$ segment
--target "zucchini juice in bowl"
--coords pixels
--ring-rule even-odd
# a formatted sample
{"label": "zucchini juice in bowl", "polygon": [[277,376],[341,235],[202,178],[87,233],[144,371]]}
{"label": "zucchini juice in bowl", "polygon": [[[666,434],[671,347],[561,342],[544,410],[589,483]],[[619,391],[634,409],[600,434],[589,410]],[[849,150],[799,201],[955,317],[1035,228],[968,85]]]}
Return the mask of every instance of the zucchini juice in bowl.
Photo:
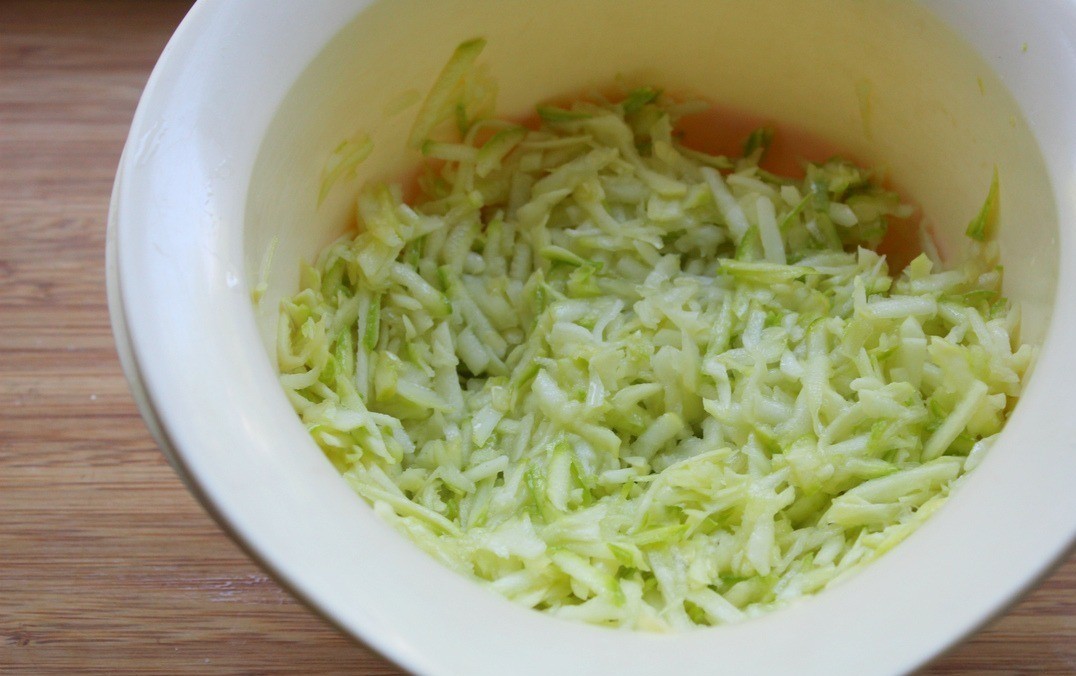
{"label": "zucchini juice in bowl", "polygon": [[[601,625],[663,631],[737,622],[823,589],[891,549],[935,511],[988,451],[1016,400],[1035,351],[1019,339],[1020,312],[1004,298],[997,240],[1001,197],[997,168],[981,188],[981,203],[959,224],[967,240],[943,262],[928,230],[918,231],[923,253],[892,250],[901,268],[877,252],[892,224],[914,214],[873,170],[838,157],[806,157],[797,171],[777,174],[766,160],[777,130],[763,125],[749,134],[736,154],[707,153],[692,136],[728,136],[704,104],[664,94],[660,82],[560,105],[537,105],[537,119],[526,125],[495,117],[497,83],[482,66],[483,39],[460,43],[423,100],[406,95],[392,105],[414,116],[407,146],[424,163],[412,187],[370,180],[359,190],[356,227],[301,266],[299,292],[281,300],[276,355],[286,393],[311,435],[344,478],[385,519],[439,561],[526,606]],[[361,129],[337,146],[321,170],[318,204],[348,183],[379,139]],[[872,134],[871,84],[856,85],[863,134]]]}

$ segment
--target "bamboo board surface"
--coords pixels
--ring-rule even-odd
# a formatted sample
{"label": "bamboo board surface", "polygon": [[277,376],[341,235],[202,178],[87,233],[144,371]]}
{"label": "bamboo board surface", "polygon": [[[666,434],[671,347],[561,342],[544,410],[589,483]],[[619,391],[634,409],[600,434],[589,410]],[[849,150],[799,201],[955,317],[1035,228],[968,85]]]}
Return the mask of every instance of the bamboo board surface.
{"label": "bamboo board surface", "polygon": [[[103,271],[106,212],[113,176],[138,96],[161,49],[188,7],[184,0],[0,0],[0,673],[399,673],[389,662],[342,635],[284,591],[226,537],[196,503],[163,460],[142,423],[119,368],[108,323]],[[933,664],[925,673],[1076,673],[1076,556],[1072,558],[1007,614]]]}

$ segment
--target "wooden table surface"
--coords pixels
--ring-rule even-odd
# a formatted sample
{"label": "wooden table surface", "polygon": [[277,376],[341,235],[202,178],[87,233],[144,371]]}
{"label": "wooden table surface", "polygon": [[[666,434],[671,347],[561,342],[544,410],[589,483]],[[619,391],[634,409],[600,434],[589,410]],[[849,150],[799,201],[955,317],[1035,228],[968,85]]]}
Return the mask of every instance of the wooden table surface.
{"label": "wooden table surface", "polygon": [[[339,633],[284,591],[226,537],[196,503],[163,460],[142,423],[118,365],[109,326],[103,274],[106,213],[113,176],[133,110],[152,65],[189,5],[188,1],[0,1],[0,673],[398,673],[388,662]],[[926,673],[1076,673],[1076,557],[1072,557],[1034,592],[1003,617],[932,665]]]}

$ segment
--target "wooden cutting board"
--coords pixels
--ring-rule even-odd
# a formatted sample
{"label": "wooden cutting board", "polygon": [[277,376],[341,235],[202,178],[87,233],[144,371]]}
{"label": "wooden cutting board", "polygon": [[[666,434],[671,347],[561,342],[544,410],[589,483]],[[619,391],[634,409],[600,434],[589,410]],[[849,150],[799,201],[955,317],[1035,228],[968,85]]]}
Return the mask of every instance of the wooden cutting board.
{"label": "wooden cutting board", "polygon": [[[0,0],[0,673],[398,673],[388,662],[338,632],[278,587],[223,534],[192,499],[162,459],[141,422],[118,365],[109,328],[103,275],[106,211],[114,172],[139,93],[161,49],[189,5],[187,1]],[[1074,556],[1009,613],[935,663],[926,673],[1076,673],[1076,560]]]}

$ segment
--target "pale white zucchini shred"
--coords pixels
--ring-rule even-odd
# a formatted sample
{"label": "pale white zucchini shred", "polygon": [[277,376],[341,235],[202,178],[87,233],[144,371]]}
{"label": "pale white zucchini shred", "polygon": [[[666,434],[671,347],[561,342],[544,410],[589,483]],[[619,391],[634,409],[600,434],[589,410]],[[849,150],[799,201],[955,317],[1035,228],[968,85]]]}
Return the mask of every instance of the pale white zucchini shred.
{"label": "pale white zucchini shred", "polygon": [[[975,241],[965,264],[941,272],[923,255],[892,277],[883,258],[857,245],[876,245],[890,216],[906,213],[896,196],[873,184],[868,172],[841,160],[808,167],[805,179],[777,178],[757,168],[758,149],[738,161],[687,150],[674,140],[678,106],[650,88],[630,93],[623,102],[542,109],[540,129],[477,119],[493,91],[474,64],[483,42],[462,44],[423,105],[409,143],[439,161],[420,179],[423,197],[405,206],[399,188],[369,186],[358,200],[359,233],[332,244],[302,275],[300,293],[281,302],[278,350],[282,384],[314,439],[357,492],[384,517],[439,560],[527,606],[599,624],[656,631],[740,621],[822,588],[890,549],[938,507],[999,432],[1035,352],[1014,339],[1019,317],[1000,295],[996,245]],[[429,137],[455,115],[462,133],[458,142]],[[348,172],[369,146],[365,141],[329,174]]]}

